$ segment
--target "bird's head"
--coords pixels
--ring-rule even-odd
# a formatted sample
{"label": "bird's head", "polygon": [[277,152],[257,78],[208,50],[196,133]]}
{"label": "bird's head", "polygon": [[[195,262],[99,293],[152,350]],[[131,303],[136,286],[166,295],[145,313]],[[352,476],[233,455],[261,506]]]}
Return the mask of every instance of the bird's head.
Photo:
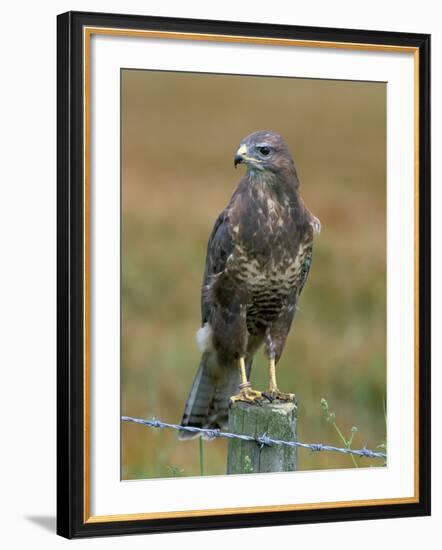
{"label": "bird's head", "polygon": [[249,173],[254,173],[271,172],[276,174],[288,171],[295,170],[293,161],[286,143],[280,135],[271,131],[257,131],[242,139],[234,158],[234,164],[235,168],[239,164],[245,164]]}

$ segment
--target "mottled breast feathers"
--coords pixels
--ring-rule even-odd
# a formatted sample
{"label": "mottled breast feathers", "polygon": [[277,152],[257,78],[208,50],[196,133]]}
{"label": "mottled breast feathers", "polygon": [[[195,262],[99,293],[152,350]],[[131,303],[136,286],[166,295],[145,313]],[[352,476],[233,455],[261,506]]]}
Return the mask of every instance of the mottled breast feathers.
{"label": "mottled breast feathers", "polygon": [[[295,303],[305,283],[311,263],[313,232],[313,218],[296,196],[275,196],[271,189],[263,187],[267,183],[250,185],[248,180],[240,183],[228,206],[218,217],[209,240],[202,296],[202,318],[204,323],[210,320],[210,309],[212,305],[210,297],[210,290],[215,278],[221,274],[227,275],[237,284],[236,290],[246,293],[247,311],[247,326],[250,333],[257,333],[275,318],[286,301],[291,300]],[[234,293],[235,286],[229,285]]]}

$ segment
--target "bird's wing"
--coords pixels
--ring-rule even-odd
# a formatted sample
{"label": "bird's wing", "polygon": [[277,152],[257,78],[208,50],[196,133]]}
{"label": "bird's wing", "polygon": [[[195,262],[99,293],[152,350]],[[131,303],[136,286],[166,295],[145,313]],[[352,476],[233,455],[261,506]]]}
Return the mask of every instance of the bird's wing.
{"label": "bird's wing", "polygon": [[228,224],[227,212],[225,209],[218,217],[215,223],[208,242],[206,259],[201,298],[202,321],[203,325],[208,319],[211,305],[208,295],[207,290],[213,276],[224,271],[226,265],[227,259],[233,251],[233,243]]}
{"label": "bird's wing", "polygon": [[310,213],[310,221],[304,230],[304,237],[302,240],[302,244],[300,248],[300,255],[301,268],[298,280],[296,286],[296,296],[299,297],[307,280],[312,261],[313,240],[314,234],[320,233],[321,227],[321,221]]}
{"label": "bird's wing", "polygon": [[299,277],[298,284],[296,285],[297,289],[297,295],[299,296],[303,289],[308,276],[311,265],[312,257],[313,242],[311,239],[310,241],[303,250],[301,260],[302,264],[301,271]]}

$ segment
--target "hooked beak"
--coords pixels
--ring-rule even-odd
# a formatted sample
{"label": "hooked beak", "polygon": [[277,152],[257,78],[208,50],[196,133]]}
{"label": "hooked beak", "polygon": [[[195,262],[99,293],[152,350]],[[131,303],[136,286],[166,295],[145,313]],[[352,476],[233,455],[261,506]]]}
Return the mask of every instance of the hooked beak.
{"label": "hooked beak", "polygon": [[247,151],[247,147],[244,145],[242,145],[238,150],[235,155],[234,160],[234,167],[236,168],[238,164],[240,164],[244,162],[244,156],[246,155]]}

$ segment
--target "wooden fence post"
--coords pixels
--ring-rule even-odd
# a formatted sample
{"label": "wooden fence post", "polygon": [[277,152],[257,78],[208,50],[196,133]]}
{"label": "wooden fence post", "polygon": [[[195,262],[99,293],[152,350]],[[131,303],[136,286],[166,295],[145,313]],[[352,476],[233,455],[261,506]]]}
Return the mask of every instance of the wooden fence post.
{"label": "wooden fence post", "polygon": [[[229,413],[229,432],[257,437],[265,435],[273,439],[289,441],[296,441],[297,433],[297,406],[295,402],[281,402],[265,403],[261,406],[238,401],[231,405]],[[284,445],[259,446],[255,441],[245,441],[237,439],[229,439],[228,445],[227,474],[237,474],[270,472],[293,471],[297,469],[297,448]]]}

